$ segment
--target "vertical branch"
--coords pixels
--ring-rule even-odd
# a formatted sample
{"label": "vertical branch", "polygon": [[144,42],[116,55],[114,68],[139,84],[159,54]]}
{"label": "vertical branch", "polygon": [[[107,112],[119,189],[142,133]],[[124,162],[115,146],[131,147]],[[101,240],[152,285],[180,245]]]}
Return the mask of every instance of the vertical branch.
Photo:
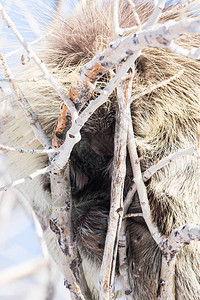
{"label": "vertical branch", "polygon": [[120,29],[119,24],[119,0],[111,0],[111,12],[112,28],[113,39],[114,41],[117,37],[118,38],[119,33]]}
{"label": "vertical branch", "polygon": [[149,204],[145,185],[142,176],[139,158],[138,157],[135,141],[133,128],[131,115],[130,108],[128,114],[129,119],[128,138],[128,148],[134,177],[133,179],[136,185],[137,190],[143,215],[144,219],[153,238],[156,242],[159,245],[163,240],[161,235],[157,227],[153,222],[151,218],[151,213]]}
{"label": "vertical branch", "polygon": [[52,213],[50,221],[50,227],[57,236],[59,245],[62,251],[65,255],[66,261],[65,275],[67,288],[70,290],[72,300],[82,299],[80,300],[90,299],[86,282],[85,283],[83,272],[81,268],[80,261],[79,256],[78,258],[77,248],[74,244],[72,228],[71,221],[71,193],[69,173],[69,167],[67,167],[65,171],[63,170],[58,170],[50,172],[51,189],[52,201],[53,204],[52,209]]}
{"label": "vertical branch", "polygon": [[[126,299],[129,300],[134,300],[134,297],[133,292],[130,285],[129,278],[129,271],[127,255],[127,246],[126,225],[126,220],[123,220],[122,224],[121,225],[119,236],[119,246],[118,250],[119,256],[119,272],[121,277],[121,281],[123,286],[124,294],[126,295]],[[134,70],[132,67],[132,72],[127,79],[127,88],[125,89],[126,95],[128,102],[127,107],[128,105],[128,109],[130,109],[130,100],[132,91],[132,87],[134,74]],[[123,205],[123,215],[125,215],[127,211],[127,207],[124,207],[124,202]]]}
{"label": "vertical branch", "polygon": [[134,17],[136,22],[136,26],[138,26],[139,31],[141,28],[141,22],[138,14],[136,10],[136,6],[134,2],[131,0],[127,0],[132,9]]}
{"label": "vertical branch", "polygon": [[126,171],[126,145],[127,137],[128,121],[126,116],[128,99],[127,98],[127,80],[121,83],[117,89],[118,105],[118,109],[116,117],[114,148],[113,169],[111,188],[111,199],[110,212],[108,222],[108,227],[105,244],[102,264],[100,274],[100,300],[106,300],[113,299],[114,295],[114,281],[116,262],[117,250],[118,248],[119,234],[123,216],[123,193],[124,183]]}
{"label": "vertical branch", "polygon": [[167,251],[165,248],[165,252],[162,255],[161,269],[159,283],[159,293],[158,300],[175,300],[175,270],[176,254],[177,252],[172,253],[171,251]]}
{"label": "vertical branch", "polygon": [[146,24],[145,23],[145,28],[147,28],[157,23],[159,19],[163,9],[164,9],[166,1],[167,0],[158,0],[154,1],[155,3],[155,7],[153,11]]}

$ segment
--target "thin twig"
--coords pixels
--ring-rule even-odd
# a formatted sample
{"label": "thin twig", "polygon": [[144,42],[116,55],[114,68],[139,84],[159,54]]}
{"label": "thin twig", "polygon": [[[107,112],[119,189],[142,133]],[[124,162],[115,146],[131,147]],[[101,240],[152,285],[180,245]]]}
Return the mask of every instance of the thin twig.
{"label": "thin twig", "polygon": [[37,117],[31,108],[27,100],[23,95],[21,91],[16,84],[12,80],[14,77],[9,69],[9,68],[1,52],[0,54],[0,61],[2,65],[2,69],[4,73],[6,78],[9,80],[11,89],[16,96],[17,100],[25,115],[28,121],[30,126],[32,129],[34,133],[36,138],[38,139],[45,149],[47,149],[51,148],[51,143],[49,139],[43,130],[37,118]]}
{"label": "thin twig", "polygon": [[119,22],[119,0],[111,0],[111,14],[112,26],[113,40],[116,40],[114,39],[118,38],[118,36],[120,31]]}
{"label": "thin twig", "polygon": [[198,144],[196,148],[197,153],[198,157],[197,162],[197,169],[198,179],[197,183],[198,187],[198,203],[200,206],[200,124],[198,123],[197,127],[198,143]]}
{"label": "thin twig", "polygon": [[[195,146],[193,146],[186,149],[180,149],[174,153],[173,153],[166,157],[160,160],[155,164],[142,173],[142,177],[144,182],[147,182],[156,172],[170,163],[171,163],[178,158],[183,156],[186,155],[194,155],[195,157],[196,151]],[[135,183],[133,182],[128,192],[124,202],[124,213],[126,213],[128,209],[132,202],[133,197],[137,189]]]}
{"label": "thin twig", "polygon": [[141,213],[131,213],[124,215],[123,220],[129,218],[139,217],[143,217],[143,214]]}
{"label": "thin twig", "polygon": [[143,173],[142,177],[143,177],[144,182],[148,181],[152,175],[156,173],[159,170],[168,164],[172,162],[178,158],[187,155],[195,155],[196,153],[195,146],[190,147],[185,149],[180,149],[174,153],[173,153],[157,162],[157,163],[149,168],[144,172]]}
{"label": "thin twig", "polygon": [[153,238],[159,246],[163,239],[157,227],[153,222],[151,218],[151,213],[149,204],[145,185],[143,180],[139,161],[136,147],[132,122],[130,109],[129,111],[129,115],[130,121],[129,120],[128,141],[128,147],[131,163],[132,168],[134,176],[134,181],[136,185],[137,190],[144,219]]}
{"label": "thin twig", "polygon": [[58,150],[54,149],[28,149],[16,148],[0,144],[0,150],[11,151],[20,152],[18,153],[23,153],[40,154],[51,154],[59,152]]}
{"label": "thin twig", "polygon": [[32,78],[22,79],[15,79],[11,78],[9,80],[8,78],[4,79],[0,78],[0,82],[16,82],[20,83],[27,82],[36,82],[43,79],[47,79],[43,76],[39,76],[39,77]]}
{"label": "thin twig", "polygon": [[[33,41],[28,43],[28,45],[34,45],[38,43],[47,37],[51,34],[51,31],[49,32],[48,33]],[[14,55],[18,53],[24,49],[24,47],[21,47],[13,51],[9,52],[5,54],[5,58],[7,58]]]}
{"label": "thin twig", "polygon": [[4,9],[2,5],[0,3],[0,11],[3,19],[6,23],[8,27],[13,33],[22,45],[27,52],[29,57],[29,58],[33,58],[33,59],[43,73],[46,79],[47,79],[66,105],[69,107],[72,117],[72,118],[76,118],[77,116],[77,112],[75,107],[73,104],[62,89],[62,88],[59,83],[55,80],[48,70],[45,65],[39,58],[35,52],[32,49],[26,42],[23,38],[22,36],[17,29],[15,25],[11,19],[7,14]]}
{"label": "thin twig", "polygon": [[20,264],[13,267],[11,267],[1,271],[0,274],[0,286],[3,286],[17,280],[19,280],[25,277],[30,276],[36,272],[41,270],[41,268],[43,268],[47,266],[47,262],[46,260],[42,258],[43,259],[39,258],[41,259],[36,259],[25,262]]}
{"label": "thin twig", "polygon": [[189,50],[182,47],[177,44],[173,41],[172,41],[169,46],[169,49],[174,53],[190,58],[195,59],[199,59],[200,57],[200,47],[196,48],[192,48]]}
{"label": "thin twig", "polygon": [[180,71],[176,74],[172,76],[168,79],[162,81],[156,84],[149,87],[143,91],[137,94],[136,94],[132,97],[131,97],[130,101],[131,103],[137,99],[141,97],[145,96],[145,95],[150,93],[157,89],[167,85],[172,81],[177,79],[181,77],[183,75],[184,71],[185,70],[182,70]]}
{"label": "thin twig", "polygon": [[36,142],[36,138],[34,136],[32,139],[24,143],[19,146],[15,147],[16,148],[22,148],[28,146],[30,146],[35,140]]}
{"label": "thin twig", "polygon": [[23,178],[22,178],[15,180],[9,184],[5,186],[1,187],[0,186],[0,191],[4,191],[8,190],[8,189],[18,185],[29,181],[34,179],[34,178],[38,176],[46,173],[50,171],[51,169],[50,167],[47,167],[43,168],[34,172],[31,174]]}
{"label": "thin twig", "polygon": [[141,28],[141,23],[140,18],[136,10],[136,6],[134,2],[131,0],[127,0],[132,9],[134,17],[136,22],[136,25],[138,28],[139,31]]}

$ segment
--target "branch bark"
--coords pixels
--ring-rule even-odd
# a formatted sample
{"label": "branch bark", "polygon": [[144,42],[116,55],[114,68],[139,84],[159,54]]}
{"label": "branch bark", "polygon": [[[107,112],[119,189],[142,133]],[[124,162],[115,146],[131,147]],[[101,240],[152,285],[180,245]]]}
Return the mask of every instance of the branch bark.
{"label": "branch bark", "polygon": [[57,236],[59,246],[65,255],[66,259],[66,267],[65,272],[66,286],[70,291],[72,300],[79,300],[90,299],[91,295],[88,291],[87,285],[84,279],[84,275],[82,269],[76,245],[74,244],[72,228],[71,223],[71,194],[69,172],[69,167],[67,167],[65,171],[63,170],[59,170],[50,172],[51,187],[52,203],[52,212],[50,222],[50,227]]}
{"label": "branch bark", "polygon": [[105,244],[104,251],[103,259],[101,267],[100,276],[100,299],[103,300],[114,299],[114,284],[116,261],[117,254],[120,229],[122,221],[123,215],[123,195],[124,183],[126,172],[126,146],[127,136],[128,120],[126,116],[127,112],[128,95],[127,92],[127,82],[131,80],[126,78],[124,82],[121,82],[117,90],[118,110],[117,110],[115,130],[114,149],[113,168],[111,188],[111,200],[109,217],[108,222],[108,227]]}
{"label": "branch bark", "polygon": [[168,238],[164,240],[160,247],[162,251],[162,262],[160,278],[160,293],[157,300],[175,300],[176,296],[175,291],[175,268],[176,256],[180,249],[183,244],[187,244],[187,245],[191,243],[191,241],[196,240],[200,241],[200,225],[188,224],[178,227],[172,232]]}

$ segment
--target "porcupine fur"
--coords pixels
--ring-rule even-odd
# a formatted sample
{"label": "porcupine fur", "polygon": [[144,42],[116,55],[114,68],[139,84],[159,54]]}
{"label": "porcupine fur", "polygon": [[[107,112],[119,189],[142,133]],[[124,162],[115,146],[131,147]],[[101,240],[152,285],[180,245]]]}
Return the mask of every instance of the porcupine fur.
{"label": "porcupine fur", "polygon": [[[143,171],[160,159],[180,149],[186,148],[196,143],[197,139],[195,129],[200,117],[199,95],[200,87],[199,73],[200,69],[200,62],[173,54],[169,50],[149,48],[143,51],[136,63],[136,69],[133,85],[133,96],[151,86],[184,70],[182,75],[168,84],[136,99],[132,105],[132,119],[141,166]],[[98,276],[103,253],[109,211],[115,119],[115,93],[113,93],[105,104],[95,112],[81,130],[82,140],[75,146],[70,157],[70,166],[73,206],[73,225],[75,237],[81,257],[86,279],[94,299],[98,299]],[[76,8],[74,13],[66,18],[57,15],[52,23],[51,33],[44,46],[43,59],[53,74],[67,92],[71,83],[77,79],[79,69],[112,41],[112,37],[109,4],[98,1],[91,1],[89,6]],[[161,233],[167,236],[174,228],[187,223],[198,223],[196,159],[190,155],[179,158],[160,170],[146,183],[152,216]],[[157,298],[161,260],[161,254],[142,217],[132,217],[127,220],[128,253],[129,276],[135,300],[152,300]],[[193,242],[189,245],[184,246],[178,255],[176,266],[176,296],[178,300],[200,300],[200,246],[198,242]],[[58,118],[60,98],[45,80],[25,86],[23,91],[37,115],[45,131],[51,137]],[[29,195],[30,201],[42,225],[51,253],[55,250],[53,246],[55,241],[51,236],[48,221],[50,209],[49,190],[50,184],[46,176],[45,180],[38,179],[19,187],[22,193]],[[19,153],[8,153],[8,160],[11,165],[11,177],[24,176],[45,165],[47,160],[45,155],[34,157],[26,153],[18,168],[21,157]],[[31,137],[32,133],[24,124],[25,120],[21,112],[16,112],[17,121],[11,117],[3,135],[3,143],[18,145]],[[129,5],[124,1],[120,8],[120,27],[129,27],[135,24],[134,16]],[[189,36],[184,35],[176,41],[184,47],[200,46],[200,35]],[[141,3],[136,5],[142,24],[147,20],[152,8],[149,3]],[[159,22],[163,22],[169,19],[179,19],[179,12],[171,6]],[[126,195],[132,181],[132,174],[128,158],[124,194]],[[137,193],[133,199],[129,212],[141,212]],[[116,279],[116,298],[124,299],[118,285],[120,278]],[[97,85],[100,89],[105,86],[108,79],[105,75]],[[36,149],[40,145],[35,141],[31,147]],[[31,74],[38,74],[33,69]]]}

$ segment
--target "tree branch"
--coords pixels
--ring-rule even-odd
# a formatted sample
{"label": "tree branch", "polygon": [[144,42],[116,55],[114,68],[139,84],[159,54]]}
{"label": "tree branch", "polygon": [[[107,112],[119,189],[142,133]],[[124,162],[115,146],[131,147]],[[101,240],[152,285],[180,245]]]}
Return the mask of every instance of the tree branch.
{"label": "tree branch", "polygon": [[18,87],[13,81],[12,78],[14,78],[1,52],[0,55],[0,61],[2,65],[2,69],[4,73],[6,78],[11,82],[10,87],[11,85],[11,89],[16,96],[18,103],[22,109],[28,121],[30,126],[34,132],[35,136],[43,146],[45,149],[49,149],[51,146],[50,140],[49,139],[43,130],[35,114],[32,110],[27,100],[23,95],[21,91]]}
{"label": "tree branch", "polygon": [[130,78],[127,78],[124,83],[122,81],[117,89],[118,110],[117,111],[115,128],[114,151],[113,165],[113,169],[111,187],[111,200],[109,217],[108,222],[108,227],[104,249],[104,253],[101,267],[100,276],[100,299],[103,300],[108,299],[112,299],[114,294],[114,281],[116,262],[117,253],[120,229],[122,221],[123,215],[123,195],[124,183],[126,172],[126,145],[127,135],[128,121],[126,115],[128,99],[127,96],[128,95],[127,91]]}
{"label": "tree branch", "polygon": [[157,0],[153,2],[157,3],[156,4],[154,9],[151,15],[145,25],[145,28],[147,28],[157,23],[165,6],[166,0]]}
{"label": "tree branch", "polygon": [[162,251],[162,262],[160,278],[160,293],[158,299],[161,300],[174,300],[176,296],[174,290],[175,292],[175,266],[176,256],[179,251],[180,247],[184,244],[190,244],[194,240],[200,241],[200,225],[186,224],[174,230],[173,231],[168,238],[164,240],[160,246]]}
{"label": "tree branch", "polygon": [[157,227],[153,222],[151,218],[151,213],[146,190],[142,176],[140,165],[136,148],[135,140],[134,136],[132,122],[130,109],[129,111],[129,118],[128,141],[128,147],[131,163],[132,168],[134,176],[134,180],[137,190],[144,219],[153,238],[156,242],[159,245],[163,240],[163,239]]}
{"label": "tree branch", "polygon": [[9,184],[0,188],[0,191],[4,191],[8,190],[8,189],[18,185],[34,179],[34,178],[38,176],[46,173],[50,171],[51,168],[50,167],[46,167],[44,168],[43,168],[34,172],[31,174],[23,178],[22,178],[15,180]]}
{"label": "tree branch", "polygon": [[76,118],[77,116],[77,112],[73,104],[62,89],[62,88],[49,72],[45,65],[39,58],[35,52],[31,49],[30,45],[26,43],[22,36],[17,29],[15,25],[5,11],[2,5],[0,3],[0,12],[4,21],[5,21],[8,27],[13,33],[26,51],[27,51],[29,58],[32,58],[41,70],[45,78],[47,79],[66,105],[69,107],[72,117],[72,118]]}
{"label": "tree branch", "polygon": [[16,148],[0,144],[0,150],[11,151],[20,152],[18,153],[23,153],[40,154],[53,154],[57,152],[59,152],[59,150],[56,151],[56,149],[46,149],[42,150],[38,149],[28,149]]}
{"label": "tree branch", "polygon": [[[159,170],[168,164],[171,163],[178,158],[184,156],[184,155],[188,155],[197,156],[195,146],[193,146],[186,149],[179,149],[177,152],[173,153],[157,162],[145,171],[142,174],[143,181],[146,182]],[[137,189],[136,190],[136,185],[137,184],[133,183],[127,194],[126,198],[124,202],[124,213],[126,213],[128,209],[132,202],[133,197]],[[137,161],[139,164],[139,159]]]}
{"label": "tree branch", "polygon": [[83,300],[85,299],[89,299],[88,290],[86,282],[85,282],[80,260],[77,252],[77,248],[74,243],[72,230],[71,223],[71,193],[69,173],[69,167],[67,167],[65,171],[63,170],[58,170],[50,172],[51,187],[52,203],[52,213],[50,221],[50,227],[57,236],[59,246],[65,255],[66,261],[66,268],[65,272],[66,284],[67,287],[70,291],[72,300],[79,299]]}

